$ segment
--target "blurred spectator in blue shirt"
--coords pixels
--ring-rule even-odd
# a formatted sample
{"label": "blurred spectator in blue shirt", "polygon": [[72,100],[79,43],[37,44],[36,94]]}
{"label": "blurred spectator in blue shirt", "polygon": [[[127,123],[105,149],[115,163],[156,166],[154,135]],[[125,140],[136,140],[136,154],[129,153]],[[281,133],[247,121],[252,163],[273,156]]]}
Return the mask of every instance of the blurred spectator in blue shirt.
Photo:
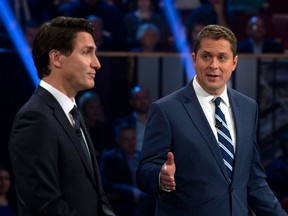
{"label": "blurred spectator in blue shirt", "polygon": [[239,41],[237,49],[238,53],[253,53],[257,54],[266,53],[282,53],[284,52],[283,47],[281,43],[277,42],[273,39],[268,39],[267,36],[267,31],[266,27],[265,20],[259,16],[252,16],[248,21],[246,29],[247,37],[248,38]]}
{"label": "blurred spectator in blue shirt", "polygon": [[267,177],[267,181],[270,187],[274,192],[281,203],[283,200],[288,198],[288,133],[285,133],[281,141],[281,145],[282,155],[276,158],[271,162],[267,165],[266,170]]}
{"label": "blurred spectator in blue shirt", "polygon": [[139,190],[136,184],[136,171],[140,158],[140,151],[135,150],[136,144],[136,133],[134,125],[126,122],[122,122],[115,127],[115,135],[116,143],[118,147],[103,153],[101,163],[100,162],[104,188],[109,195],[114,198],[110,203],[118,216],[155,216],[155,198]]}

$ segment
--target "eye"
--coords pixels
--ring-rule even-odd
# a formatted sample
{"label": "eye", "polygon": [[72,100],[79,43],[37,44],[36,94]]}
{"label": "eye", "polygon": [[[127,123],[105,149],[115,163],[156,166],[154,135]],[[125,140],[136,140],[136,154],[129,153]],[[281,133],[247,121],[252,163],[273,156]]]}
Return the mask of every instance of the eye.
{"label": "eye", "polygon": [[225,55],[220,55],[218,58],[220,62],[223,62],[227,60],[227,56]]}
{"label": "eye", "polygon": [[208,53],[204,53],[201,55],[202,59],[207,60],[210,58],[210,55],[206,54]]}
{"label": "eye", "polygon": [[88,55],[90,52],[90,50],[85,50],[84,52],[83,50],[83,55]]}

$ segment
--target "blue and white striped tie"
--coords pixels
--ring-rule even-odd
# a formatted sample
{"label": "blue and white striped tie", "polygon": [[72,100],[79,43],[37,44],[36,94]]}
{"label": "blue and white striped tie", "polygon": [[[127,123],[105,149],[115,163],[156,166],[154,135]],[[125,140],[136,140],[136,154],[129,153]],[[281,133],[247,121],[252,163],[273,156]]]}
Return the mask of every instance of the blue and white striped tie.
{"label": "blue and white striped tie", "polygon": [[221,97],[218,97],[212,101],[215,103],[215,113],[216,127],[218,138],[218,142],[223,158],[224,163],[227,169],[228,175],[231,180],[233,170],[234,152],[234,150],[230,133],[226,122],[224,113],[221,110],[219,106],[221,101]]}

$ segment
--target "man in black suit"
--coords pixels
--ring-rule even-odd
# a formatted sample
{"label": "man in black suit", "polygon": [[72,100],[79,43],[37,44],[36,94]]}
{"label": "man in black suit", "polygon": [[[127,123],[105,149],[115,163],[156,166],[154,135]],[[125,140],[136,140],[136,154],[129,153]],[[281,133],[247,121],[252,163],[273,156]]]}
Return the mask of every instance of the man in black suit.
{"label": "man in black suit", "polygon": [[253,53],[257,54],[266,53],[282,53],[284,52],[282,44],[272,39],[268,39],[266,35],[267,31],[264,19],[259,16],[254,16],[249,19],[249,20],[247,24],[246,32],[248,37],[246,39],[238,41],[238,53]]}
{"label": "man in black suit", "polygon": [[39,86],[28,102],[19,110],[14,121],[11,133],[9,148],[15,177],[15,184],[19,201],[19,216],[46,215],[56,216],[60,215],[71,216],[115,216],[102,189],[99,171],[92,143],[85,124],[81,120],[81,127],[77,133],[75,129],[77,120],[70,113],[73,107],[76,106],[75,97],[78,92],[93,87],[96,70],[101,67],[95,52],[96,48],[93,38],[93,29],[86,19],[58,17],[40,27],[33,45],[33,59],[41,81]]}

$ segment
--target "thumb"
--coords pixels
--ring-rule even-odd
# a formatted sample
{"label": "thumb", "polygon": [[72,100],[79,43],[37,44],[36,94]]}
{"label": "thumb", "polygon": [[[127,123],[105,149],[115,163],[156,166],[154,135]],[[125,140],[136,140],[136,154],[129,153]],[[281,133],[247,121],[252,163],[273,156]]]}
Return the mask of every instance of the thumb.
{"label": "thumb", "polygon": [[174,163],[174,156],[172,152],[169,152],[167,155],[167,159],[166,164],[169,165],[173,165]]}

